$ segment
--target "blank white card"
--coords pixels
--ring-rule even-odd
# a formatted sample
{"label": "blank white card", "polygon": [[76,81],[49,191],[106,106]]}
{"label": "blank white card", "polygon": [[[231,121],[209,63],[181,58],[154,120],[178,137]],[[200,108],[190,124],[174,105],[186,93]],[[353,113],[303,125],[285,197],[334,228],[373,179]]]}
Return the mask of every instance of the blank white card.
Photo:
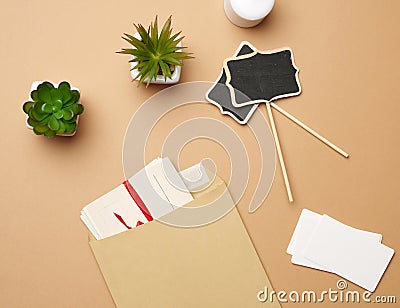
{"label": "blank white card", "polygon": [[394,253],[393,249],[381,244],[382,235],[354,228],[344,224],[326,215],[321,215],[305,209],[302,212],[286,252],[292,255],[292,263],[329,272],[335,273],[364,288],[372,292],[375,290]]}

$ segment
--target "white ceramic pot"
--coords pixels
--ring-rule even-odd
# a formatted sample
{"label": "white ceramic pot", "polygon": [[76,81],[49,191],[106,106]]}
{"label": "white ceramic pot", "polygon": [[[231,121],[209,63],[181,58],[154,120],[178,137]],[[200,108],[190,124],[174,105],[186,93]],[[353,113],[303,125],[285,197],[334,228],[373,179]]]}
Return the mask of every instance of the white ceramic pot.
{"label": "white ceramic pot", "polygon": [[[46,81],[34,81],[31,86],[30,93],[35,90],[36,90],[39,85]],[[69,134],[57,134],[57,136],[74,136],[76,132],[77,128],[73,133]],[[33,128],[32,126],[28,124],[28,115],[26,115],[26,124],[27,128],[33,130]],[[77,90],[80,94],[80,90],[78,88],[74,87],[71,84],[71,90]],[[57,83],[49,82],[55,87],[57,87],[60,85]],[[76,122],[78,128],[78,126],[79,116],[78,114]],[[28,100],[29,102],[31,99],[30,94]],[[80,104],[80,98],[77,103]]]}
{"label": "white ceramic pot", "polygon": [[[180,77],[181,73],[181,66],[175,66],[175,71],[171,74],[171,78],[167,78],[165,79],[163,75],[158,75],[155,80],[153,78],[150,82],[150,83],[155,84],[174,84],[178,82],[179,82]],[[138,69],[133,69],[133,68],[136,64],[136,62],[130,62],[131,72],[131,78],[134,79],[138,74],[139,73]],[[140,34],[135,32],[134,37],[138,39],[141,39]],[[177,47],[182,47],[182,41],[178,43]],[[148,78],[144,79],[144,83],[148,83]],[[131,59],[135,58],[132,55]],[[136,78],[137,81],[140,78]],[[133,45],[132,48],[134,48]]]}
{"label": "white ceramic pot", "polygon": [[237,26],[242,27],[253,27],[257,25],[262,22],[265,17],[269,14],[272,9],[274,5],[275,0],[224,0],[224,8],[226,15],[231,22]]}

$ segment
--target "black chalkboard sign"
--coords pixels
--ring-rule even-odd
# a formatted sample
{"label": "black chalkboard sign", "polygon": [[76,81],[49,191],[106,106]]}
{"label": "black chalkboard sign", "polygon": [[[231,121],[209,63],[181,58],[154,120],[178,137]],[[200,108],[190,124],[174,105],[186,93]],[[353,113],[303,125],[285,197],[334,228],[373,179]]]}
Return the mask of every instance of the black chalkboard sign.
{"label": "black chalkboard sign", "polygon": [[[300,94],[301,90],[300,84],[298,78],[298,70],[294,63],[292,51],[289,49],[284,49],[270,52],[255,51],[252,53],[235,57],[225,60],[224,67],[226,74],[226,85],[229,87],[233,106],[240,107],[253,104],[269,102],[280,98],[292,96]],[[249,97],[249,101],[243,102],[243,96],[237,98],[237,93],[242,93]]]}
{"label": "black chalkboard sign", "polygon": [[[251,116],[257,107],[257,104],[249,106],[239,107],[235,107],[232,103],[230,91],[226,84],[226,75],[224,67],[221,73],[217,80],[207,93],[205,98],[210,102],[219,107],[222,113],[229,115],[234,119],[241,124],[246,124],[248,120]],[[240,56],[253,53],[256,49],[248,42],[242,42],[235,54],[235,56]],[[245,103],[251,100],[248,96],[241,92],[234,89],[235,98],[238,103]]]}
{"label": "black chalkboard sign", "polygon": [[348,159],[349,154],[344,151],[285,110],[280,107],[272,101],[281,98],[298,95],[302,92],[298,77],[298,70],[294,62],[292,51],[288,48],[265,52],[256,50],[249,42],[242,42],[234,57],[225,60],[222,72],[217,81],[206,95],[207,100],[218,106],[223,114],[228,114],[241,124],[245,124],[251,116],[260,103],[265,103],[273,134],[276,148],[284,179],[289,201],[292,202],[293,198],[274,119],[273,118],[272,109],[276,110],[298,125],[312,135]]}

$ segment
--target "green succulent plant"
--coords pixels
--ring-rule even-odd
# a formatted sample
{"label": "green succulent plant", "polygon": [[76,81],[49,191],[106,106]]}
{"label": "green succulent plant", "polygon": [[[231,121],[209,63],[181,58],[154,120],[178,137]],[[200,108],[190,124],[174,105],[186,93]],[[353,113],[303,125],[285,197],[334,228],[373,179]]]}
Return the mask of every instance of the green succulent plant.
{"label": "green succulent plant", "polygon": [[126,33],[121,37],[134,47],[132,48],[124,48],[117,53],[132,55],[134,58],[129,61],[137,64],[130,70],[138,69],[138,74],[134,79],[139,78],[138,87],[147,79],[147,87],[152,80],[157,78],[157,75],[163,75],[164,79],[171,78],[175,66],[183,66],[182,60],[192,58],[191,53],[181,51],[187,47],[178,46],[184,37],[180,36],[181,32],[172,35],[171,20],[172,16],[169,17],[163,26],[159,34],[158,26],[157,15],[154,21],[147,30],[140,24],[134,26],[140,36],[140,39]]}
{"label": "green succulent plant", "polygon": [[78,115],[82,114],[84,110],[83,104],[78,103],[81,94],[76,90],[72,90],[69,83],[65,81],[59,84],[58,88],[54,87],[50,82],[43,82],[35,90],[30,93],[31,101],[25,102],[23,106],[23,110],[28,116],[27,123],[32,126],[35,134],[40,135],[44,135],[47,137],[53,137],[58,134],[73,134],[77,128],[77,121]]}

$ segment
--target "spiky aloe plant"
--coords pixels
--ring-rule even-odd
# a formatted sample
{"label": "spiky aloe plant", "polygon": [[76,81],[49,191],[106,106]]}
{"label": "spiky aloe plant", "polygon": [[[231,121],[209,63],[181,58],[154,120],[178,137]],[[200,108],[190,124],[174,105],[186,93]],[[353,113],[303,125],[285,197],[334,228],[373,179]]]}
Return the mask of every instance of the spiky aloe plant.
{"label": "spiky aloe plant", "polygon": [[117,53],[132,55],[134,57],[128,62],[135,62],[136,64],[131,70],[137,69],[139,74],[133,79],[139,79],[138,87],[147,79],[147,87],[154,78],[155,81],[158,75],[162,75],[164,79],[171,78],[175,66],[183,66],[182,60],[192,58],[191,53],[183,52],[186,47],[178,46],[184,37],[180,36],[181,31],[172,35],[171,19],[171,15],[167,20],[159,34],[158,26],[157,15],[153,24],[152,22],[147,31],[141,24],[133,24],[141,38],[139,39],[125,32],[122,38],[132,45],[133,48],[124,48]]}
{"label": "spiky aloe plant", "polygon": [[36,90],[32,91],[30,95],[32,100],[24,103],[23,110],[28,116],[27,123],[32,127],[35,134],[40,135],[44,135],[47,137],[52,137],[63,134],[70,135],[76,131],[77,127],[77,121],[78,115],[82,114],[84,110],[83,104],[78,103],[81,94],[76,90],[72,90],[69,83],[64,81],[59,84],[58,88],[54,87],[50,82],[44,82],[39,85]]}

